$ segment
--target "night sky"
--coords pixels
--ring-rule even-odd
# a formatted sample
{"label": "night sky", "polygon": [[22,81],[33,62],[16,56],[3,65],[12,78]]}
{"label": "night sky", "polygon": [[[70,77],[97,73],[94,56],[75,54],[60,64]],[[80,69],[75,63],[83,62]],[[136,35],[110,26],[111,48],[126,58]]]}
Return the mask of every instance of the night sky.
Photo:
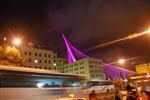
{"label": "night sky", "polygon": [[150,0],[0,0],[0,35],[8,34],[9,37],[13,37],[17,36],[23,39],[24,44],[28,44],[29,42],[33,43],[35,47],[39,45],[46,46],[42,48],[56,50],[61,56],[65,56],[66,52],[65,46],[60,33],[63,32],[65,33],[69,41],[77,48],[82,51],[86,54],[92,57],[102,58],[106,62],[111,62],[115,61],[120,58],[145,57],[150,58],[150,35],[145,35],[138,38],[124,41],[114,44],[100,48],[90,51],[84,51],[87,49],[99,44],[127,36],[130,34],[137,32],[142,32],[146,30],[150,27]]}

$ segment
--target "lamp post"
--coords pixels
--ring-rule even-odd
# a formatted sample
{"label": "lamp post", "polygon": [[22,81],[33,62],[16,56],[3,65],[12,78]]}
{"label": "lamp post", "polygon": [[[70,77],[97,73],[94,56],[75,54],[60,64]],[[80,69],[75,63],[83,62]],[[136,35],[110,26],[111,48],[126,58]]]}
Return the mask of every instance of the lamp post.
{"label": "lamp post", "polygon": [[[120,65],[121,63],[122,73],[123,78],[124,78],[124,74],[123,71],[125,60],[123,59],[119,59],[118,62]],[[121,88],[123,91],[123,83],[121,81]],[[121,74],[120,77],[121,79]]]}

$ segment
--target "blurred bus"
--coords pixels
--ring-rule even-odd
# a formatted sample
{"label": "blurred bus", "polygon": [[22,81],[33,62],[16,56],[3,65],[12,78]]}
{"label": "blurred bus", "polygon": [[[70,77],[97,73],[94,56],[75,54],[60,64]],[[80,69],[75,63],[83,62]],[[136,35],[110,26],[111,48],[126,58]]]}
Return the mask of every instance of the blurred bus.
{"label": "blurred bus", "polygon": [[83,76],[67,74],[53,72],[51,71],[41,70],[29,68],[12,67],[4,66],[0,66],[0,100],[85,100],[85,99],[80,90],[82,89],[82,85],[81,83],[84,79],[84,77]]}
{"label": "blurred bus", "polygon": [[86,83],[84,87],[84,91],[83,89],[84,93],[88,94],[93,90],[95,90],[96,93],[100,93],[113,92],[115,91],[115,88],[113,82],[105,80],[106,81],[90,81],[86,82]]}

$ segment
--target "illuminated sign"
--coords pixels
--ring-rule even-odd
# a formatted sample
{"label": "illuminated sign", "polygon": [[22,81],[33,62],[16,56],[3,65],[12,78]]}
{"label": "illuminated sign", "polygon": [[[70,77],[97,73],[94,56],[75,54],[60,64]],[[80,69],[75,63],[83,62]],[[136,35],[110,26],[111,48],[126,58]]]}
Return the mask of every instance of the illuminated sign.
{"label": "illuminated sign", "polygon": [[136,73],[139,74],[150,72],[150,63],[146,64],[144,64],[136,66]]}

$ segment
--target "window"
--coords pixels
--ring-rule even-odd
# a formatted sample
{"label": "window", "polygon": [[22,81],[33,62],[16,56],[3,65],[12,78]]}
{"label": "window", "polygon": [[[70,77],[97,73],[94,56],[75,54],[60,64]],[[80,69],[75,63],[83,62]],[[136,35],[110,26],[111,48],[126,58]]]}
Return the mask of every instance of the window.
{"label": "window", "polygon": [[31,55],[31,52],[29,52],[29,55]]}
{"label": "window", "polygon": [[39,63],[41,63],[41,60],[39,60]]}
{"label": "window", "polygon": [[34,67],[37,68],[37,66]]}
{"label": "window", "polygon": [[39,67],[40,69],[42,68],[40,67]]}
{"label": "window", "polygon": [[50,59],[49,61],[49,65],[51,63]]}
{"label": "window", "polygon": [[39,53],[40,58],[41,57],[41,53]]}
{"label": "window", "polygon": [[45,54],[45,57],[47,57],[47,54]]}
{"label": "window", "polygon": [[29,58],[29,62],[31,62],[31,58]]}
{"label": "window", "polygon": [[24,55],[27,55],[27,52],[25,50]]}
{"label": "window", "polygon": [[35,56],[37,56],[37,53],[35,53]]}
{"label": "window", "polygon": [[51,56],[49,53],[48,57],[50,58]]}
{"label": "window", "polygon": [[47,63],[47,60],[45,60],[45,63]]}
{"label": "window", "polygon": [[34,63],[38,63],[38,60],[34,60]]}

